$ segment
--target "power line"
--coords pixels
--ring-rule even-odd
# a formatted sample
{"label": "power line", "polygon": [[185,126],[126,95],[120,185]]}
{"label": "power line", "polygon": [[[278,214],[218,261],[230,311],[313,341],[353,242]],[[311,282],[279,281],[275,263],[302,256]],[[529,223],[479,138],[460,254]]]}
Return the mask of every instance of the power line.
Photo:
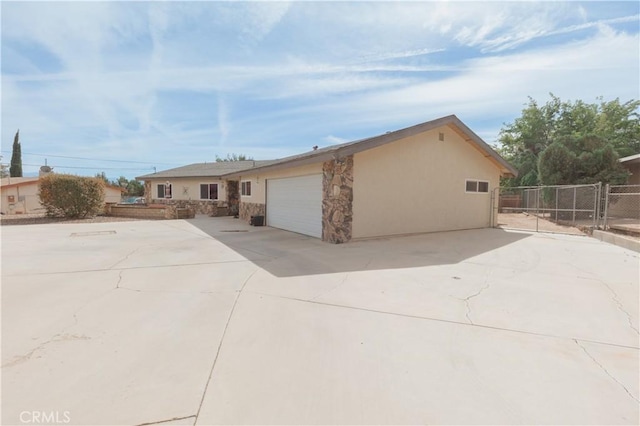
{"label": "power line", "polygon": [[[22,155],[28,155],[45,157],[60,158],[70,159],[87,160],[94,161],[115,162],[126,163],[149,164],[164,165],[173,166],[177,165],[174,163],[166,163],[144,162],[129,160],[121,160],[105,159],[89,158],[85,157],[63,156],[59,155],[39,154],[30,153],[22,152]],[[11,150],[2,150],[1,152],[7,153],[12,152]]]}
{"label": "power line", "polygon": [[[60,169],[73,169],[96,170],[101,170],[99,171],[108,170],[119,170],[138,171],[142,171],[151,170],[155,167],[139,168],[116,168],[92,167],[71,166],[53,165],[49,165],[53,169],[57,168]],[[22,164],[25,166],[33,166],[38,167],[43,165],[40,164]]]}

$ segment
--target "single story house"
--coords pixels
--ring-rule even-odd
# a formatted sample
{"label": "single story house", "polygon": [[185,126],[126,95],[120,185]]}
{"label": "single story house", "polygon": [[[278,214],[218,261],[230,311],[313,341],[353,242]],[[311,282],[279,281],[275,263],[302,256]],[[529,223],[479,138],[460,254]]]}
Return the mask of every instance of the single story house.
{"label": "single story house", "polygon": [[[38,193],[38,182],[41,177],[8,177],[0,179],[0,212],[7,215],[16,214],[27,214],[44,213],[46,209],[41,205]],[[116,203],[121,200],[123,189],[115,186],[105,185],[105,203]]]}
{"label": "single story house", "polygon": [[[238,213],[241,219],[249,221],[252,216],[265,216],[266,225],[315,237],[334,243],[343,243],[350,240],[384,236],[490,227],[495,219],[491,201],[493,190],[499,186],[501,176],[515,176],[518,172],[477,135],[453,114],[445,117],[366,139],[335,145],[274,161],[196,164],[140,177],[151,200],[163,197],[170,201],[165,188],[171,189],[170,197],[196,196],[196,200],[203,200],[215,190],[217,198],[228,208],[233,197],[239,196]],[[199,169],[197,177],[183,175]],[[222,170],[220,164],[228,169]]]}

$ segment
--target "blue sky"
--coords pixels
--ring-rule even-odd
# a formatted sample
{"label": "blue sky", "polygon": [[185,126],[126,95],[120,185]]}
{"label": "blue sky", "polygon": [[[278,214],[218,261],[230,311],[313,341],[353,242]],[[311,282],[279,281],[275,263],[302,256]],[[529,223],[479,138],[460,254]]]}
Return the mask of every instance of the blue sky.
{"label": "blue sky", "polygon": [[201,2],[1,2],[2,132],[2,162],[9,163],[14,133],[19,127],[25,173],[34,173],[46,159],[55,171],[91,176],[103,170],[110,178],[132,177],[191,163],[209,161],[229,153],[242,153],[258,159],[278,158],[345,141],[368,137],[454,113],[490,144],[495,143],[502,125],[517,118],[530,96],[544,104],[551,92],[565,100],[596,101],[598,96],[625,101],[640,98],[640,6],[638,2]]}

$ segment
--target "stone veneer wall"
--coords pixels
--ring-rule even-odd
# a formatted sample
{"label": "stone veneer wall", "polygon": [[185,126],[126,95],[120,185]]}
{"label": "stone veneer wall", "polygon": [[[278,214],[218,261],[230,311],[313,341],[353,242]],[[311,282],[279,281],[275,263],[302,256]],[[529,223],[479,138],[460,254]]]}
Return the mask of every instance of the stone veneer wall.
{"label": "stone veneer wall", "polygon": [[188,208],[199,214],[205,214],[211,216],[225,216],[229,215],[229,211],[227,203],[223,201],[195,200],[156,199],[155,199],[151,200],[151,204],[159,204],[172,206],[176,208]]}
{"label": "stone veneer wall", "polygon": [[341,159],[324,162],[323,167],[323,186],[322,209],[322,240],[336,244],[348,242],[351,238],[352,234],[353,208],[353,155]]}
{"label": "stone veneer wall", "polygon": [[239,217],[243,220],[248,222],[251,216],[261,215],[264,216],[266,211],[265,204],[242,202],[241,200],[239,210]]}

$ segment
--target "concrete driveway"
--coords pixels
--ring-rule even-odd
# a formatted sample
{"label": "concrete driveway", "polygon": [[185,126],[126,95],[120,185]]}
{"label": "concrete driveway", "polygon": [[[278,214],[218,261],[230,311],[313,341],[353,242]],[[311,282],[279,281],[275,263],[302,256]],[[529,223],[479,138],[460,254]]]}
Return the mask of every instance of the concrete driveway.
{"label": "concrete driveway", "polygon": [[87,224],[61,224],[2,227],[2,424],[163,425],[252,424],[639,424],[639,254],[586,237],[521,233],[495,229],[463,231],[362,241],[337,246],[277,229],[248,227],[234,218],[200,218],[187,221],[146,221]]}

